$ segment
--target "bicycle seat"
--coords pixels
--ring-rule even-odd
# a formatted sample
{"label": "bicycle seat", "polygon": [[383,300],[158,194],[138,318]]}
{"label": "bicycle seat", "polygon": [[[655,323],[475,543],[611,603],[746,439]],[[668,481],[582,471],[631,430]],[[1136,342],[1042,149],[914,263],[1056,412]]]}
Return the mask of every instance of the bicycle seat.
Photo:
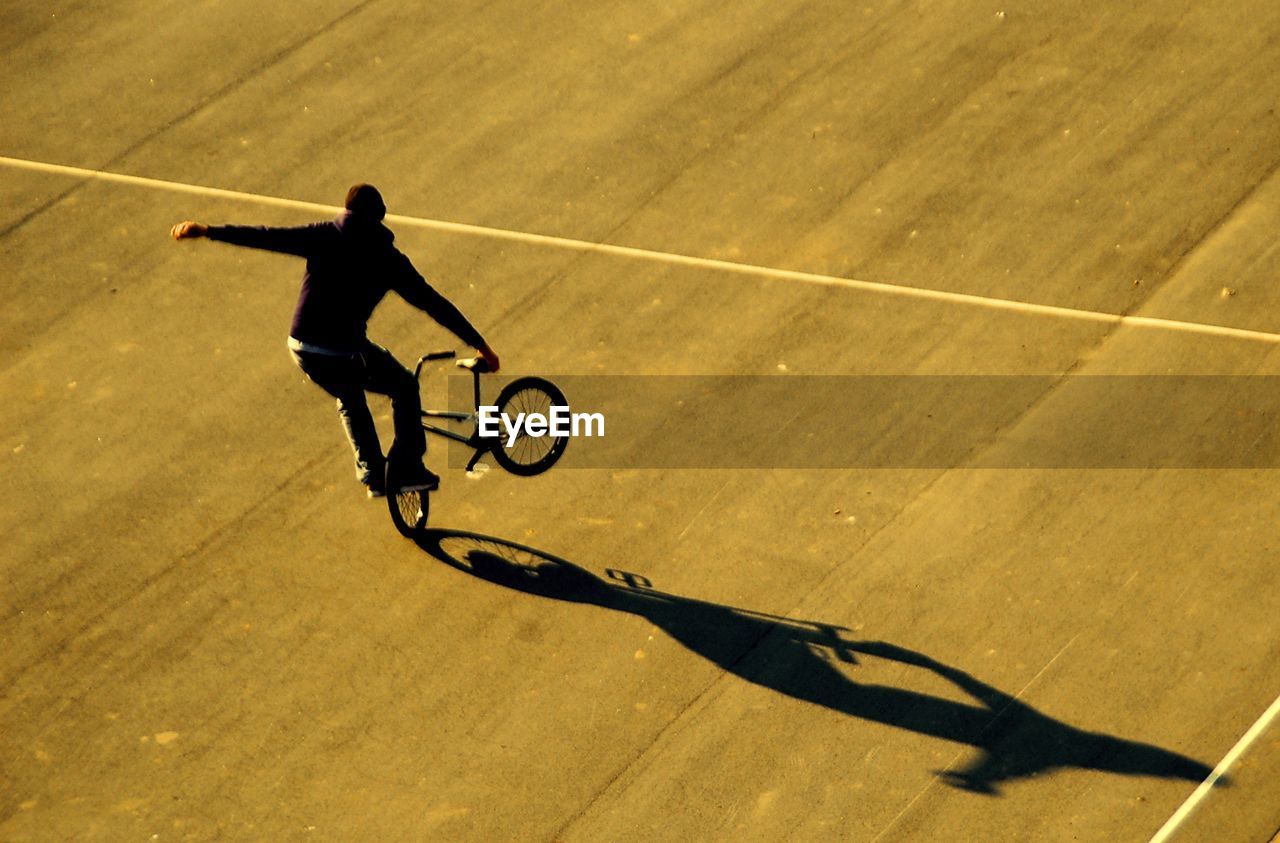
{"label": "bicycle seat", "polygon": [[473,357],[460,359],[455,361],[455,366],[479,373],[484,373],[489,371],[489,366],[483,357]]}

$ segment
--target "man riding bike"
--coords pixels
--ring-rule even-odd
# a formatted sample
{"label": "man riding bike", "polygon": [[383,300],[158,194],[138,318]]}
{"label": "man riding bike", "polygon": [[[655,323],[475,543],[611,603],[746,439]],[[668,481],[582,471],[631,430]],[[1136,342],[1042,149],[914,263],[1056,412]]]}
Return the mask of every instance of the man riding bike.
{"label": "man riding bike", "polygon": [[[366,338],[367,323],[377,304],[392,290],[478,351],[492,372],[499,370],[499,357],[459,310],[426,282],[407,257],[393,245],[394,234],[381,223],[387,210],[378,190],[369,184],[357,184],[348,190],[344,212],[334,220],[297,227],[208,226],[188,220],[171,227],[174,240],[201,238],[304,257],[306,264],[288,342],[294,361],[310,379],[334,398],[354,452],[357,476],[373,498],[385,495],[385,461],[392,459],[407,466],[407,478],[400,488],[428,491],[438,488],[439,478],[421,464],[426,449],[417,379],[390,352]],[[394,453],[384,457],[365,395],[366,390],[391,397],[395,438]]]}

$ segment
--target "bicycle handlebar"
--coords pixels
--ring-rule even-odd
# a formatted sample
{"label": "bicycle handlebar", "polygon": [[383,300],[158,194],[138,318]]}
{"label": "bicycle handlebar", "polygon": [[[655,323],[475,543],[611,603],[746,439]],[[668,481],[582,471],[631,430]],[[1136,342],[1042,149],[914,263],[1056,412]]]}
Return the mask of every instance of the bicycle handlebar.
{"label": "bicycle handlebar", "polygon": [[[456,350],[446,350],[426,354],[419,358],[414,370],[414,377],[418,379],[425,362],[456,358]],[[481,357],[464,358],[456,361],[456,365],[470,371],[474,374],[486,373],[490,371],[487,361]]]}
{"label": "bicycle handlebar", "polygon": [[456,356],[456,351],[451,350],[428,353],[419,358],[414,370],[414,378],[418,379],[424,364],[429,361],[445,359],[450,359]]}

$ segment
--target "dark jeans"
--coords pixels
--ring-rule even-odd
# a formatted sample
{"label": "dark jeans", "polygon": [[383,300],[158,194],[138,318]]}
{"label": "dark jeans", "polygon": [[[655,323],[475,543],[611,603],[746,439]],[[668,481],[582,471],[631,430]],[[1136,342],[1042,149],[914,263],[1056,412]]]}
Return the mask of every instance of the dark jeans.
{"label": "dark jeans", "polygon": [[361,354],[335,355],[291,350],[295,362],[312,381],[337,399],[337,408],[355,454],[356,472],[360,482],[380,484],[385,468],[385,461],[374,422],[365,397],[366,391],[389,396],[392,403],[396,455],[398,459],[422,461],[427,446],[421,417],[421,402],[418,381],[388,350],[368,341]]}

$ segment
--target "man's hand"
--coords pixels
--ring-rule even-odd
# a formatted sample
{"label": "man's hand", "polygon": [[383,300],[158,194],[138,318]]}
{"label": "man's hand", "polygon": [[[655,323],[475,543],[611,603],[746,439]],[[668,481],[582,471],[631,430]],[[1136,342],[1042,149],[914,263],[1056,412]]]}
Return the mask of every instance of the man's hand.
{"label": "man's hand", "polygon": [[490,372],[498,372],[500,363],[498,356],[487,343],[483,347],[477,348],[478,354],[485,360]]}
{"label": "man's hand", "polygon": [[171,235],[175,240],[201,238],[205,236],[207,232],[207,226],[193,221],[188,220],[174,225],[171,229]]}

